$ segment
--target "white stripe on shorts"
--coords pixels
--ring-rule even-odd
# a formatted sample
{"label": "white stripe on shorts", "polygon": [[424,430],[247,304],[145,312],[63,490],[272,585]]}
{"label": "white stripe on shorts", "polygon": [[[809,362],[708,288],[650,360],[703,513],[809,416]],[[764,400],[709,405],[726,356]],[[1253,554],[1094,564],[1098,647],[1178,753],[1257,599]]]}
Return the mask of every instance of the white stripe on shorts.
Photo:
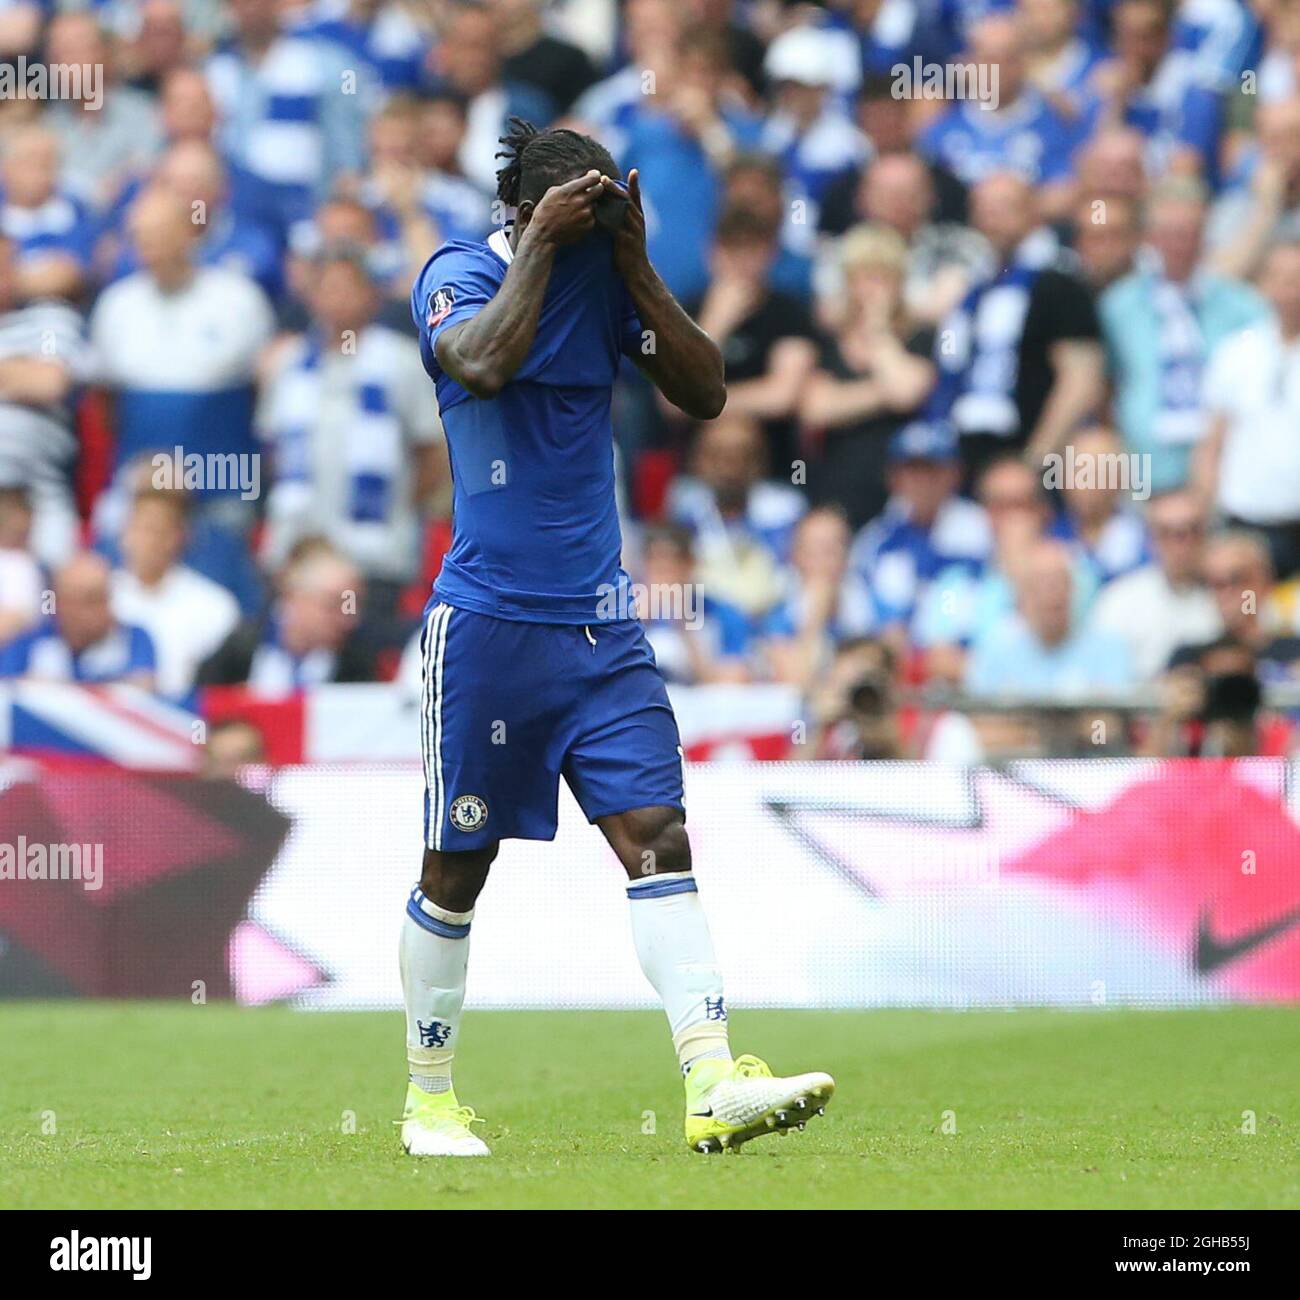
{"label": "white stripe on shorts", "polygon": [[439,637],[435,661],[434,704],[434,765],[437,778],[437,818],[434,831],[434,849],[442,850],[442,830],[445,789],[442,774],[441,746],[442,740],[442,714],[443,674],[447,634],[453,607],[447,606],[445,614],[440,622],[438,632]]}
{"label": "white stripe on shorts", "polygon": [[441,602],[431,610],[425,627],[421,703],[421,748],[431,822],[426,843],[429,848],[440,848],[440,829],[443,798],[441,766],[441,703],[442,657],[445,646],[445,628],[450,616],[451,607]]}

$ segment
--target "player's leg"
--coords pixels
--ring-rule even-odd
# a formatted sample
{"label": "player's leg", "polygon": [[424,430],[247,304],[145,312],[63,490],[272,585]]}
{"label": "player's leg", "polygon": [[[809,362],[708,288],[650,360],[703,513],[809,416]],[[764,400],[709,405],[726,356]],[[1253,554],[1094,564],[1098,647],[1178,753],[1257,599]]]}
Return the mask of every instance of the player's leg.
{"label": "player's leg", "polygon": [[487,1146],[471,1131],[472,1112],[458,1103],[452,1083],[452,1063],[459,1036],[474,905],[499,846],[483,837],[454,853],[443,849],[443,831],[448,799],[446,752],[466,749],[467,732],[477,721],[465,706],[464,677],[475,659],[473,648],[464,646],[465,635],[472,634],[460,612],[443,603],[428,608],[422,637],[423,669],[421,740],[425,779],[425,846],[420,879],[408,898],[400,937],[399,960],[406,1012],[407,1096],[400,1125],[402,1145],[409,1154],[423,1156],[476,1156],[489,1154]]}
{"label": "player's leg", "polygon": [[423,639],[424,659],[421,729],[425,776],[425,849],[421,878],[407,902],[400,952],[407,1018],[408,1091],[402,1126],[403,1146],[416,1155],[487,1155],[487,1146],[469,1130],[474,1114],[457,1102],[450,1068],[458,1043],[474,907],[502,838],[550,838],[554,833],[559,760],[547,766],[546,742],[552,733],[544,632],[536,628],[437,604],[428,611]]}
{"label": "player's leg", "polygon": [[766,1064],[755,1056],[731,1057],[722,980],[691,865],[690,848],[680,807],[660,806],[603,816],[595,819],[626,871],[634,942],[643,971],[663,1002],[686,1084],[686,1142],[703,1153],[737,1146],[756,1136],[803,1126],[808,1117],[821,1113],[834,1090],[834,1080],[825,1073],[808,1073],[785,1078],[774,1077]]}
{"label": "player's leg", "polygon": [[820,1073],[775,1079],[765,1063],[750,1055],[731,1060],[721,975],[694,876],[684,814],[680,740],[664,685],[638,623],[619,623],[597,628],[593,672],[584,699],[583,729],[566,756],[564,775],[588,818],[598,824],[626,871],[634,941],[644,973],[663,1001],[685,1080],[687,1101],[686,1138],[693,1149],[710,1151],[736,1145],[770,1131],[785,1131],[821,1109],[835,1088],[831,1077]]}
{"label": "player's leg", "polygon": [[722,979],[692,870],[690,847],[680,807],[657,806],[597,817],[597,823],[627,873],[633,937],[641,968],[663,1003],[683,1074],[699,1059],[708,1058],[731,1061]]}
{"label": "player's leg", "polygon": [[420,881],[409,898],[400,942],[400,963],[407,1018],[407,1052],[410,1082],[426,1093],[437,1094],[452,1090],[452,1063],[457,1044],[463,1004],[474,906],[499,847],[495,844],[483,849],[451,854],[426,848]]}
{"label": "player's leg", "polygon": [[426,849],[420,881],[409,898],[400,941],[400,966],[405,1005],[408,1090],[401,1126],[403,1146],[409,1154],[425,1156],[470,1156],[490,1154],[487,1147],[472,1131],[473,1112],[459,1104],[453,1088],[452,1065],[458,1042],[464,999],[474,905],[499,846],[454,853]]}

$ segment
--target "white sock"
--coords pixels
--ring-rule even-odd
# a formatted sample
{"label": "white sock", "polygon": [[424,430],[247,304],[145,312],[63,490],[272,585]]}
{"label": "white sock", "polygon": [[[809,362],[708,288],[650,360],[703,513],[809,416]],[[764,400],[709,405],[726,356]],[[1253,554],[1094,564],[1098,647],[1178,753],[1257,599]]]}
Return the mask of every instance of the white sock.
{"label": "white sock", "polygon": [[410,1081],[427,1093],[439,1093],[451,1090],[451,1069],[465,993],[470,925],[474,909],[460,914],[438,906],[417,887],[410,896],[400,941],[400,963],[407,1022],[407,1055]]}
{"label": "white sock", "polygon": [[634,942],[643,972],[663,1001],[682,1071],[701,1058],[731,1059],[727,1034],[727,1017],[720,973],[693,874],[689,872],[655,874],[628,886]]}

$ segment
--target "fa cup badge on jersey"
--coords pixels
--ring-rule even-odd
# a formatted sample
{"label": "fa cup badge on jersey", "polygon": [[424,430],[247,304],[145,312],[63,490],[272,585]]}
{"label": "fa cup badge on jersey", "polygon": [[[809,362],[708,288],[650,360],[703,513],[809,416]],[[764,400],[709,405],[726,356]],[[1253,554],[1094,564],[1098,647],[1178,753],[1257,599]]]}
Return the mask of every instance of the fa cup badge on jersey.
{"label": "fa cup badge on jersey", "polygon": [[455,292],[453,286],[442,286],[431,293],[428,300],[426,322],[427,326],[431,329],[443,322],[451,312],[455,302]]}

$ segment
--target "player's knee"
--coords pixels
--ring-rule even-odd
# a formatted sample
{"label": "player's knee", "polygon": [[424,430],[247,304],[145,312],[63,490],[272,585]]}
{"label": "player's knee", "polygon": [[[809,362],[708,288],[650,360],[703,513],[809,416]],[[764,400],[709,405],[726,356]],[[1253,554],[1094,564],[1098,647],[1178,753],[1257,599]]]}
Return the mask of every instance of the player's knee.
{"label": "player's knee", "polygon": [[630,878],[638,879],[648,875],[687,871],[691,869],[690,845],[681,811],[670,807],[639,810],[627,815],[626,829],[631,851],[624,859],[624,865]]}
{"label": "player's knee", "polygon": [[450,911],[463,912],[472,908],[485,882],[490,866],[497,854],[500,845],[494,844],[482,849],[454,853],[425,849],[419,888],[429,899]]}

